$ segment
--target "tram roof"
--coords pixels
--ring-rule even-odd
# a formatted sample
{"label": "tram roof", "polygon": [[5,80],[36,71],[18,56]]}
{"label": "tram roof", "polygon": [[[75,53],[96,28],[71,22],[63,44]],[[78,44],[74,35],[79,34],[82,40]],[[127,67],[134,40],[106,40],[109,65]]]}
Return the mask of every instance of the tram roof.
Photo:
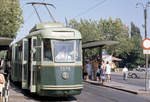
{"label": "tram roof", "polygon": [[71,28],[64,27],[61,23],[57,22],[44,22],[42,23],[36,24],[30,31],[29,35],[25,36],[27,37],[41,35],[42,38],[46,38],[57,39],[81,39],[81,35],[79,31]]}
{"label": "tram roof", "polygon": [[[64,25],[58,22],[41,22],[43,23],[35,24],[35,26],[28,32],[30,33],[25,36],[20,37],[22,38],[16,39],[10,44],[10,46],[17,42],[21,41],[23,38],[27,38],[35,35],[36,36],[42,34],[42,37],[45,38],[49,38],[50,37],[50,33],[51,31],[50,30],[46,30],[47,28],[51,28],[51,30],[55,30],[56,31],[61,32],[61,29],[63,34],[63,30],[68,31],[74,31],[78,32],[77,30],[69,28],[64,27]],[[81,39],[81,35],[82,34],[78,33],[78,35],[75,35],[76,37]],[[52,35],[55,35],[56,35],[57,38],[57,35],[56,33]],[[61,38],[65,38],[65,39],[67,38],[63,37]],[[67,34],[66,36],[68,36]],[[56,36],[54,36],[52,36],[54,37]]]}
{"label": "tram roof", "polygon": [[30,33],[37,30],[42,29],[49,28],[49,27],[53,28],[58,27],[64,27],[64,25],[58,22],[41,22],[43,23],[36,24],[30,31]]}
{"label": "tram roof", "polygon": [[88,49],[93,48],[106,46],[111,45],[119,44],[119,42],[117,41],[108,41],[96,40],[97,41],[92,41],[84,42],[82,46],[83,49]]}
{"label": "tram roof", "polygon": [[8,49],[10,44],[13,40],[12,38],[2,37],[0,37],[0,51],[3,50],[7,50]]}

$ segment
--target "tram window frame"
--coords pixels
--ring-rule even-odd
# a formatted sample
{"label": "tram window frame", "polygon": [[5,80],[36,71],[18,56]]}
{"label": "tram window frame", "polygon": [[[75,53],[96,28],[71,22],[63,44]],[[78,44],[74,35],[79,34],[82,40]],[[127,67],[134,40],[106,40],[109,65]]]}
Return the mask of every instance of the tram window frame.
{"label": "tram window frame", "polygon": [[24,60],[27,61],[28,59],[28,51],[29,47],[28,49],[29,44],[28,46],[28,41],[24,41],[24,46],[23,44],[24,48]]}
{"label": "tram window frame", "polygon": [[17,53],[18,53],[18,46],[15,46],[15,61],[18,61],[19,58],[17,57],[19,57]]}
{"label": "tram window frame", "polygon": [[81,56],[82,53],[81,48],[82,50],[81,45],[81,40],[76,40],[76,61],[81,61],[81,60],[82,54]]}
{"label": "tram window frame", "polygon": [[[54,60],[55,60],[55,62],[57,62],[57,63],[74,63],[75,62],[75,52],[76,50],[75,50],[75,40],[53,40],[53,46],[54,46]],[[72,48],[73,48],[73,56],[71,58],[73,57],[73,59],[70,60],[68,60],[68,58],[70,54],[68,54],[68,51],[69,51],[67,47],[67,53],[66,53],[66,50],[65,53],[66,53],[64,58],[66,58],[67,57],[67,60],[66,59],[57,59],[57,56],[61,55],[59,53],[63,52],[61,51],[63,47],[59,48],[60,49],[60,51],[58,50],[58,48],[56,47],[58,42],[58,45],[63,44],[64,41],[64,45],[65,43],[67,44],[67,43],[69,44],[68,42],[71,42],[73,44],[73,47]],[[56,49],[58,50],[58,53],[56,53],[57,52]],[[65,49],[67,46],[65,46]],[[62,42],[62,43],[59,42]],[[60,44],[59,44],[60,43]],[[72,55],[72,54],[71,54]]]}
{"label": "tram window frame", "polygon": [[[52,45],[51,45],[51,39],[43,39],[43,61],[53,61],[53,56],[52,56]],[[48,45],[50,45],[49,47]],[[46,54],[48,54],[46,55]],[[48,56],[47,55],[48,55]]]}
{"label": "tram window frame", "polygon": [[18,57],[18,61],[22,61],[22,46],[18,46],[18,55],[17,53]]}
{"label": "tram window frame", "polygon": [[41,47],[42,49],[41,44],[41,39],[37,38],[39,39],[33,39],[33,49],[35,49],[35,53],[33,53],[33,61],[41,61]]}

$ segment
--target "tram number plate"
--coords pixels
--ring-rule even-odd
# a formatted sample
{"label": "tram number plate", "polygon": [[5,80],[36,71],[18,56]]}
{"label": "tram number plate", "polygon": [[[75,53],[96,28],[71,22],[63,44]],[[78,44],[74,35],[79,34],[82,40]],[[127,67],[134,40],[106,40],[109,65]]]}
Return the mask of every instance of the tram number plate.
{"label": "tram number plate", "polygon": [[71,71],[71,68],[69,67],[60,67],[60,71]]}

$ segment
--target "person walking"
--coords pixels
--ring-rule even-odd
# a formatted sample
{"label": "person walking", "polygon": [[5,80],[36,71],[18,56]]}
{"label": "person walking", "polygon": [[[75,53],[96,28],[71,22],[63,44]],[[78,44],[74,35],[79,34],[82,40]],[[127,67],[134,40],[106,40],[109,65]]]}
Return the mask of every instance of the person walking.
{"label": "person walking", "polygon": [[128,74],[128,68],[125,66],[122,71],[123,73],[123,80],[127,80]]}
{"label": "person walking", "polygon": [[108,61],[107,60],[106,66],[106,70],[105,75],[106,73],[106,81],[109,82],[110,82],[111,76],[110,77],[111,73],[111,67]]}

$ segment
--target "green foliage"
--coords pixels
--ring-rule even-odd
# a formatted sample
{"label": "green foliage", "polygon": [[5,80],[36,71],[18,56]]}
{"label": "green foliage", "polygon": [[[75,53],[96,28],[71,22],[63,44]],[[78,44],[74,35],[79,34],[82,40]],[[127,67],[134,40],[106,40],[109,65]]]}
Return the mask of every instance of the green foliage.
{"label": "green foliage", "polygon": [[21,24],[23,23],[23,19],[21,15],[22,15],[22,11],[20,7],[19,0],[0,0],[0,36],[5,37],[14,37],[17,33],[18,29],[19,29]]}
{"label": "green foliage", "polygon": [[94,40],[98,40],[99,38],[98,33],[97,29],[98,31],[97,26],[97,22],[96,21],[88,20],[82,20],[81,18],[80,22],[78,22],[74,19],[70,21],[69,26],[70,27],[77,29],[81,32],[82,36],[84,42]]}
{"label": "green foliage", "polygon": [[129,36],[128,31],[128,27],[124,25],[120,19],[118,18],[114,20],[111,19],[113,18],[109,18],[109,20],[104,19],[104,20],[101,19],[99,23],[99,28],[101,28],[102,35],[104,35],[105,36],[103,40],[110,40],[119,41],[120,43],[119,45],[113,46],[107,46],[105,47],[109,53],[113,54],[111,55],[119,56],[120,54],[121,53],[125,51],[128,53],[130,49],[129,50],[127,46],[131,45],[129,44],[127,44],[129,39],[128,34]]}
{"label": "green foliage", "polygon": [[[130,67],[135,67],[140,64],[140,65],[144,64],[144,56],[142,53],[142,45],[141,47],[142,41],[142,37],[141,37],[139,28],[134,25],[132,21],[131,24],[131,35],[129,32],[129,27],[123,24],[120,18],[116,18],[114,21],[111,17],[108,19],[102,19],[102,18],[98,21],[86,20],[82,20],[81,18],[80,22],[79,22],[74,19],[70,20],[69,25],[69,27],[75,28],[81,32],[83,40],[83,42],[95,40],[110,40],[119,41],[120,43],[120,44],[113,46],[105,46],[104,49],[106,49],[110,54],[114,56],[122,59],[121,63],[120,61],[119,63],[120,67],[122,67],[127,64]],[[86,56],[97,54],[95,53],[98,53],[98,49],[94,49],[92,50],[87,50]]]}
{"label": "green foliage", "polygon": [[130,59],[133,59],[129,62],[134,63],[133,65],[144,65],[145,61],[144,60],[143,50],[142,45],[142,39],[139,28],[135,26],[133,22],[131,22],[131,40],[133,44],[133,47],[131,52]]}

